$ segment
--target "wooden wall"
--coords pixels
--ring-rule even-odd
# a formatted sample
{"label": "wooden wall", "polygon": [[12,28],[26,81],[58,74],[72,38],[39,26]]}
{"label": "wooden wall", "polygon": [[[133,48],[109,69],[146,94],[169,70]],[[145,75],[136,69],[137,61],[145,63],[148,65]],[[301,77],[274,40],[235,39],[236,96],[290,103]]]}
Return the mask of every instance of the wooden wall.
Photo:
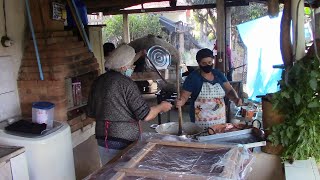
{"label": "wooden wall", "polygon": [[64,30],[64,23],[63,21],[53,20],[52,17],[52,0],[30,0],[30,8],[33,24],[35,32],[45,32],[56,31],[60,31]]}

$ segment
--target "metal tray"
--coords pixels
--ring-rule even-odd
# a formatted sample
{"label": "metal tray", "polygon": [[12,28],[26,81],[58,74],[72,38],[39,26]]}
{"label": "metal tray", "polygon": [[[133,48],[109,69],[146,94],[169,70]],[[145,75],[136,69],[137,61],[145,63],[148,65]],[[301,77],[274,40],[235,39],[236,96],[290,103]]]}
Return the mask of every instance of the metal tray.
{"label": "metal tray", "polygon": [[251,128],[249,129],[241,130],[237,131],[222,133],[211,135],[198,137],[198,141],[201,142],[211,143],[220,144],[242,144],[246,147],[249,148],[257,147],[266,145],[266,142],[264,137],[264,133],[262,130],[255,128]]}

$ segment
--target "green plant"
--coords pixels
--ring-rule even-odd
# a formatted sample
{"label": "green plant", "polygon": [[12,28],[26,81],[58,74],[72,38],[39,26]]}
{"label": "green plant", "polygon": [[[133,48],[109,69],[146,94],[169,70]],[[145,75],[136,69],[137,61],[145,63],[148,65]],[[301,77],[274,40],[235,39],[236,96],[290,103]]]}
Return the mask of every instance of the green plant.
{"label": "green plant", "polygon": [[[131,40],[136,40],[134,39],[140,38],[149,34],[164,36],[166,34],[162,31],[162,27],[159,21],[159,16],[161,15],[155,14],[130,14],[129,17],[129,26],[130,36]],[[103,41],[105,42],[109,41],[113,42],[117,44],[121,42],[122,41],[123,31],[123,19],[122,15],[115,15],[107,18],[105,21],[106,26],[103,29]]]}
{"label": "green plant", "polygon": [[273,107],[279,111],[285,118],[284,123],[271,127],[272,132],[268,139],[275,145],[281,144],[284,148],[282,155],[282,160],[287,160],[306,159],[312,156],[316,158],[319,163],[320,159],[320,99],[319,95],[320,89],[320,77],[319,60],[315,58],[306,57],[296,62],[289,72],[288,74],[287,83],[283,78],[279,83],[281,90],[273,95],[272,101]]}

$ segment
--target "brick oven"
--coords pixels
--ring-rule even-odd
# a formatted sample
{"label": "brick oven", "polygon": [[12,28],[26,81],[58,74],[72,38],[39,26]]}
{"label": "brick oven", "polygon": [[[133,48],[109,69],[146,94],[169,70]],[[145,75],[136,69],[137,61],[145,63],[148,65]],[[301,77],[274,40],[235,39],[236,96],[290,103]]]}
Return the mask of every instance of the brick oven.
{"label": "brick oven", "polygon": [[[73,35],[72,31],[53,31],[55,32],[36,33],[37,41],[41,62],[44,78],[44,80],[40,80],[39,71],[36,58],[36,55],[32,40],[27,41],[19,73],[18,82],[18,86],[21,105],[21,109],[23,117],[31,117],[32,102],[41,101],[48,101],[55,104],[54,116],[56,121],[66,121],[71,127],[71,131],[73,132],[93,122],[93,120],[85,117],[85,111],[84,111],[92,82],[99,74],[99,65],[92,52],[90,52],[83,42],[79,40],[77,36]],[[76,103],[72,86],[73,82],[81,82],[81,95],[80,102]]]}

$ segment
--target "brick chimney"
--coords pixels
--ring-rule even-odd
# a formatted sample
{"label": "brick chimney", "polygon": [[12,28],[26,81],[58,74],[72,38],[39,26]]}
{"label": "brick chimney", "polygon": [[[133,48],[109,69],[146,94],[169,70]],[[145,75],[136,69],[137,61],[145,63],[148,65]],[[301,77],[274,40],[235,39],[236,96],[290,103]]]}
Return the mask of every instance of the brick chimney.
{"label": "brick chimney", "polygon": [[[39,70],[37,63],[36,55],[32,40],[26,43],[25,51],[23,57],[19,73],[18,82],[18,86],[21,105],[22,115],[25,117],[31,117],[32,107],[32,102],[43,101],[48,101],[55,104],[54,116],[56,121],[67,121],[71,127],[72,132],[85,126],[88,124],[92,123],[92,120],[86,118],[83,110],[85,106],[91,85],[93,81],[99,74],[99,65],[92,52],[91,53],[85,45],[83,41],[79,41],[78,37],[73,35],[72,31],[53,31],[55,32],[36,33],[37,41],[41,62],[44,78],[44,80],[40,80]],[[72,93],[70,93],[71,83],[74,78],[81,82],[82,103],[76,106],[70,107],[70,98],[72,101]]]}

